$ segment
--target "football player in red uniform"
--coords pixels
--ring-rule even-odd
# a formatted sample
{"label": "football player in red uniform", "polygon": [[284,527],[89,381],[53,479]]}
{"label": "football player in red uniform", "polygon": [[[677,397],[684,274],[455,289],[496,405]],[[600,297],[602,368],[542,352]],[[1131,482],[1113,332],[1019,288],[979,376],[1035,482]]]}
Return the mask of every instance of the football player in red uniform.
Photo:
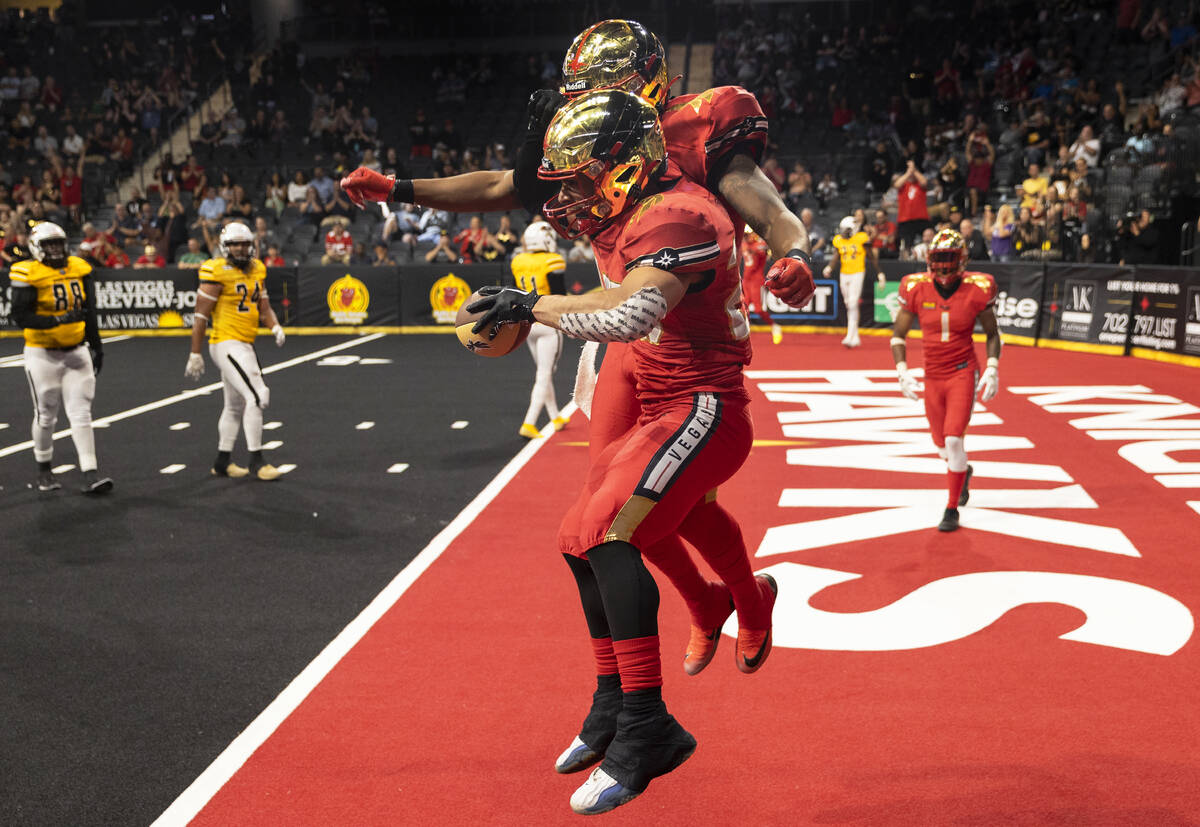
{"label": "football player in red uniform", "polygon": [[[543,206],[546,217],[569,237],[589,235],[606,289],[578,296],[544,296],[511,288],[483,288],[489,296],[467,307],[470,312],[486,311],[475,326],[536,320],[590,342],[624,342],[637,374],[638,419],[632,428],[606,445],[591,469],[583,491],[560,525],[560,547],[576,579],[601,679],[582,732],[560,760],[581,756],[602,762],[570,799],[573,810],[586,815],[608,811],[638,796],[655,777],[671,771],[691,755],[696,741],[668,712],[663,701],[657,618],[659,591],[643,562],[640,550],[674,534],[699,501],[742,466],[754,437],[742,372],[750,357],[748,322],[742,304],[735,229],[727,212],[707,190],[688,181],[668,159],[656,110],[638,96],[616,89],[577,97],[560,110],[547,129],[541,177],[562,183],[561,191]],[[770,617],[777,588],[769,574],[754,578],[756,599],[745,604],[736,645],[738,661],[754,668],[771,648]],[[744,543],[736,550],[747,559]]]}
{"label": "football player in red uniform", "polygon": [[[901,306],[895,322],[891,346],[903,394],[914,401],[918,399],[918,382],[907,367],[905,339],[915,318],[919,319],[924,349],[925,409],[938,454],[949,464],[948,504],[938,528],[942,531],[955,531],[959,525],[958,507],[968,503],[971,470],[962,440],[971,415],[977,389],[983,402],[990,401],[999,390],[998,368],[1001,340],[993,308],[997,288],[990,274],[963,271],[967,255],[965,240],[956,230],[940,230],[931,242],[927,258],[929,271],[904,276],[899,291]],[[986,335],[986,370],[980,375],[972,336],[977,320]]]}
{"label": "football player in red uniform", "polygon": [[[766,146],[767,122],[754,96],[739,87],[722,87],[668,100],[669,77],[663,48],[657,37],[635,21],[607,20],[591,26],[576,38],[564,60],[563,92],[570,98],[594,89],[619,88],[638,95],[661,112],[667,152],[687,177],[722,198],[738,235],[746,222],[776,250],[785,250],[767,273],[767,288],[793,306],[803,305],[814,292],[805,226],[786,208],[773,185],[756,165]],[[642,550],[679,590],[692,616],[691,634],[684,662],[685,672],[697,675],[714,657],[722,625],[735,607],[741,619],[751,612],[760,591],[746,557],[735,550],[745,545],[736,522],[716,500],[714,491],[701,500],[679,529],[682,537],[692,543],[724,583],[712,584],[703,577],[676,536],[664,537],[659,545]],[[560,181],[538,178],[546,126],[565,98],[543,89],[531,98],[526,138],[519,150],[515,171],[475,172],[443,179],[395,180],[361,167],[341,183],[353,200],[398,200],[458,211],[509,209],[522,206],[534,214],[558,194]],[[590,396],[590,459],[597,462],[604,449],[637,422],[642,409],[634,390],[633,355],[623,343],[610,342],[594,389],[577,388],[577,401]],[[737,664],[743,672],[753,672],[761,662]],[[585,347],[585,363],[591,363],[596,345]]]}
{"label": "football player in red uniform", "polygon": [[782,328],[771,316],[765,306],[764,300],[765,274],[769,253],[768,244],[747,225],[744,233],[741,247],[743,264],[743,290],[749,311],[758,314],[771,328],[773,344],[780,344],[782,340]]}

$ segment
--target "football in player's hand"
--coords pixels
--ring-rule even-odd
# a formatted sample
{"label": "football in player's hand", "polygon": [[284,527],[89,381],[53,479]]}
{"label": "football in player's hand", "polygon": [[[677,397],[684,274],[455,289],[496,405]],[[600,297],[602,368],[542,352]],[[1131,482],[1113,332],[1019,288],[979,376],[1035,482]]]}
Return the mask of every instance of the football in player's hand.
{"label": "football in player's hand", "polygon": [[508,354],[524,343],[531,329],[531,323],[527,321],[488,326],[476,333],[472,333],[472,328],[485,312],[469,313],[465,308],[488,296],[476,290],[463,304],[458,310],[456,318],[456,333],[462,345],[475,354],[486,357],[498,357]]}

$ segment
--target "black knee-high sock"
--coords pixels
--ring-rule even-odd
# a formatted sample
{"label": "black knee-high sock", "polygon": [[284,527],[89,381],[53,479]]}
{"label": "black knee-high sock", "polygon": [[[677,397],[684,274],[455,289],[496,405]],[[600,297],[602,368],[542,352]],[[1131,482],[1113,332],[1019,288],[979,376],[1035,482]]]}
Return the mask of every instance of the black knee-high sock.
{"label": "black knee-high sock", "polygon": [[592,548],[587,553],[603,603],[613,640],[622,640],[654,636],[658,635],[657,616],[660,598],[657,585],[643,561],[637,548],[624,541],[612,541]]}

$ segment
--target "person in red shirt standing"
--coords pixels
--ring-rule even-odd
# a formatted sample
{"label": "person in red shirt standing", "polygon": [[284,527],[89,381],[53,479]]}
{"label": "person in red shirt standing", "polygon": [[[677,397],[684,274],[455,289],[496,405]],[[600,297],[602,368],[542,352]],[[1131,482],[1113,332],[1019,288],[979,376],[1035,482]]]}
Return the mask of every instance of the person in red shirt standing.
{"label": "person in red shirt standing", "polygon": [[55,170],[58,179],[60,195],[60,204],[67,212],[71,223],[77,226],[81,220],[82,188],[82,174],[85,161],[81,154],[77,161],[77,169],[68,164]]}
{"label": "person in red shirt standing", "polygon": [[927,205],[927,196],[926,192],[927,180],[917,167],[914,161],[910,159],[907,163],[906,170],[893,180],[893,185],[898,194],[897,230],[900,244],[904,249],[911,249],[926,228],[931,226]]}
{"label": "person in red shirt standing", "polygon": [[[993,307],[997,288],[990,274],[963,271],[967,256],[965,239],[956,230],[940,230],[928,247],[928,271],[904,276],[899,289],[900,309],[895,322],[891,346],[903,394],[915,402],[918,398],[918,382],[907,367],[905,339],[915,318],[919,320],[924,348],[925,410],[938,453],[948,463],[948,503],[938,530],[953,531],[959,527],[958,507],[968,503],[971,470],[962,440],[973,409],[976,390],[984,403],[994,398],[999,389],[998,368],[1001,340]],[[987,368],[980,374],[972,336],[977,320],[986,335]]]}
{"label": "person in red shirt standing", "polygon": [[155,245],[151,244],[145,246],[142,255],[137,258],[133,265],[134,269],[158,268],[166,266],[165,258],[159,254]]}
{"label": "person in red shirt standing", "polygon": [[[655,107],[626,91],[606,90],[579,96],[561,108],[547,129],[540,178],[561,183],[561,190],[542,206],[547,220],[566,237],[590,236],[605,288],[578,296],[541,295],[512,288],[483,288],[487,297],[465,308],[482,314],[475,332],[491,324],[537,321],[587,341],[629,343],[623,356],[633,361],[640,414],[634,427],[607,445],[590,470],[583,492],[565,516],[559,531],[560,548],[576,579],[599,675],[593,706],[580,735],[563,756],[583,750],[591,763],[604,759],[570,800],[578,814],[600,814],[634,799],[656,777],[672,771],[692,754],[696,740],[669,714],[663,700],[657,617],[659,591],[642,558],[641,549],[674,535],[695,504],[740,468],[754,440],[742,370],[750,360],[749,325],[743,311],[735,229],[726,210],[706,189],[690,182],[670,163]],[[754,579],[757,600],[740,605],[736,659],[752,672],[771,649],[770,618],[778,586],[767,574]],[[739,554],[749,558],[739,530]]]}
{"label": "person in red shirt standing", "polygon": [[771,316],[765,306],[765,273],[769,252],[768,244],[747,225],[743,238],[742,247],[743,271],[743,291],[749,311],[757,314],[771,326],[772,340],[774,344],[780,344],[782,340],[782,328]]}

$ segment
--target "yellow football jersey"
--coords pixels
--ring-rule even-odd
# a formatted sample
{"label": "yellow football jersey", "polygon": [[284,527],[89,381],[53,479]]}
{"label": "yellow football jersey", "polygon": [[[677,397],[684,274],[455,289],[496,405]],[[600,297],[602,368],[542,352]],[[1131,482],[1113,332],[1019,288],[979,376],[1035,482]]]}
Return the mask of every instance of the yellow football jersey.
{"label": "yellow football jersey", "polygon": [[832,242],[838,251],[840,259],[840,270],[842,274],[853,275],[865,272],[866,249],[870,239],[867,234],[860,230],[848,239],[838,235],[833,236]]}
{"label": "yellow football jersey", "polygon": [[218,286],[221,291],[214,309],[209,330],[209,342],[214,343],[227,340],[235,340],[253,343],[259,324],[259,300],[266,295],[266,269],[260,259],[252,258],[246,272],[228,262],[225,258],[215,258],[204,261],[199,271],[200,285],[210,284]]}
{"label": "yellow football jersey", "polygon": [[[92,272],[92,267],[80,257],[69,256],[65,268],[55,269],[35,260],[20,261],[12,265],[9,275],[12,286],[26,286],[35,288],[37,292],[36,311],[38,315],[53,316],[72,310],[84,310],[86,296],[83,278]],[[73,347],[84,341],[85,323],[80,321],[44,329],[25,329],[24,336],[27,345],[38,347]]]}
{"label": "yellow football jersey", "polygon": [[548,279],[551,274],[564,272],[566,263],[562,256],[557,253],[545,252],[524,252],[515,255],[511,262],[511,267],[517,286],[524,291],[535,290],[539,294],[561,293],[563,289],[553,287]]}

